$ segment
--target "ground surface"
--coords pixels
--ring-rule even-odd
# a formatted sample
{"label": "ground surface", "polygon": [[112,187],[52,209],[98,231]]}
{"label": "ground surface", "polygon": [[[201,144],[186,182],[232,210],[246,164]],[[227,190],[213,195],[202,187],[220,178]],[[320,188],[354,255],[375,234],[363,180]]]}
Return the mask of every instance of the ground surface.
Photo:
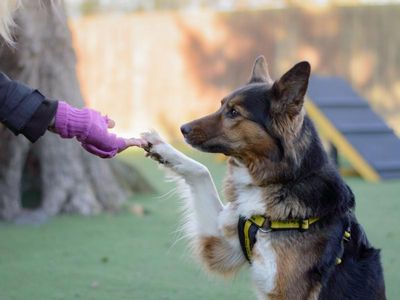
{"label": "ground surface", "polygon": [[[207,277],[190,259],[183,240],[176,242],[178,236],[176,232],[179,223],[178,202],[175,195],[164,195],[174,187],[162,181],[163,173],[157,169],[152,161],[143,159],[141,153],[137,151],[123,157],[138,166],[153,183],[160,193],[152,195],[137,195],[130,200],[144,205],[146,212],[145,217],[137,217],[127,209],[118,214],[105,214],[88,218],[77,216],[63,216],[55,218],[44,224],[36,226],[0,224],[0,300],[57,300],[81,299],[90,300],[133,299],[137,300],[154,299],[254,299],[246,272],[232,282]],[[400,181],[373,184],[367,183],[359,179],[347,179],[357,198],[357,215],[364,226],[373,244],[381,249],[385,271],[388,299],[400,299],[400,259],[398,255],[400,248]],[[219,188],[225,171],[223,163],[212,155],[194,154],[209,166]]]}

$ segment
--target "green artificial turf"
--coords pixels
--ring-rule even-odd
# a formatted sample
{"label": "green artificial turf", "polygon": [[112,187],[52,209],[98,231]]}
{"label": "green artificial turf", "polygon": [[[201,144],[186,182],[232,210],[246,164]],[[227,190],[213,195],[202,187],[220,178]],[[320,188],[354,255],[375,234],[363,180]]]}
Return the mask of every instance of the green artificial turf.
{"label": "green artificial turf", "polygon": [[[174,184],[163,182],[163,172],[156,167],[152,161],[143,159],[140,150],[121,157],[131,162],[154,184],[159,193],[152,195],[137,195],[131,198],[127,207],[133,203],[139,203],[144,206],[146,213],[143,217],[136,216],[127,209],[117,214],[103,214],[92,217],[84,217],[73,215],[59,216],[42,225],[16,225],[0,223],[0,300],[12,300],[83,299],[87,300],[160,299],[254,299],[247,271],[231,282],[205,275],[191,259],[185,248],[185,240],[178,241],[179,207],[176,195],[166,193],[174,188]],[[398,216],[400,212],[400,181],[396,181],[372,184],[359,179],[349,179],[348,182],[355,192],[357,199],[357,215],[364,226],[372,243],[381,249],[385,271],[388,299],[398,299],[400,292],[400,276],[397,271],[400,266],[400,260],[397,254],[400,249],[400,222]],[[223,162],[216,160],[214,155],[205,154],[189,151],[189,155],[193,155],[209,166],[216,180],[216,185],[220,187],[225,168]]]}

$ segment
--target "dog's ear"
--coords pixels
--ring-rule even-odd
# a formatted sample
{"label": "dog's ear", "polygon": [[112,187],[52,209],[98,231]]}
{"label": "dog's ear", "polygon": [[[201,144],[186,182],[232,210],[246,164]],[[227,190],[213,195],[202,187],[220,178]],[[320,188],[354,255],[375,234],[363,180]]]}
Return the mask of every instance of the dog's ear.
{"label": "dog's ear", "polygon": [[263,55],[257,57],[254,63],[252,71],[249,82],[248,83],[264,82],[272,85],[273,81],[269,75],[267,63]]}
{"label": "dog's ear", "polygon": [[311,68],[309,62],[304,61],[297,64],[293,67],[287,72],[277,81],[273,85],[271,89],[272,93],[272,102],[274,107],[274,111],[278,113],[286,113],[292,116],[297,115],[301,110],[303,105],[304,99],[305,94],[308,86],[308,81],[310,76]]}

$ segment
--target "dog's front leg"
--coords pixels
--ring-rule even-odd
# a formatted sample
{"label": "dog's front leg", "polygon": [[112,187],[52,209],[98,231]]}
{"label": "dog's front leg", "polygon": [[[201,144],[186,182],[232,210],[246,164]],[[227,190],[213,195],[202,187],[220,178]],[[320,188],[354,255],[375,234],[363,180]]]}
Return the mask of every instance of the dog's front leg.
{"label": "dog's front leg", "polygon": [[161,139],[161,137],[155,132],[143,133],[143,138],[150,144],[146,150],[149,156],[161,163],[171,170],[185,181],[187,185],[187,198],[188,212],[194,216],[187,216],[192,220],[189,220],[189,234],[194,234],[198,236],[219,236],[218,221],[218,216],[223,207],[208,169],[203,165],[196,161],[188,157]]}
{"label": "dog's front leg", "polygon": [[156,133],[152,132],[143,135],[143,138],[149,142],[148,155],[163,164],[181,178],[178,182],[184,184],[180,191],[185,193],[186,216],[185,217],[186,222],[185,227],[186,234],[192,245],[192,248],[208,270],[223,275],[230,275],[235,273],[245,262],[245,260],[236,236],[231,229],[227,231],[231,233],[226,236],[224,226],[220,227],[224,219],[232,220],[233,212],[229,205],[224,207],[221,202],[210,174],[206,167],[183,154],[165,142],[156,134]]}

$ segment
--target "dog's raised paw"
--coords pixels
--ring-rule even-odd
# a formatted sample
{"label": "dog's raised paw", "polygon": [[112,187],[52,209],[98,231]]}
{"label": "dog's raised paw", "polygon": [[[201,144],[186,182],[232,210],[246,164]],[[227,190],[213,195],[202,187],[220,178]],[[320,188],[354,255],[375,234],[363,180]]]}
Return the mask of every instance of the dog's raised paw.
{"label": "dog's raised paw", "polygon": [[156,131],[152,130],[152,131],[142,133],[141,135],[142,139],[143,139],[149,143],[151,145],[156,145],[161,143],[165,143],[165,142]]}
{"label": "dog's raised paw", "polygon": [[149,131],[151,132],[146,132],[141,134],[141,136],[146,142],[147,140],[148,145],[142,148],[147,152],[146,156],[151,158],[161,164],[168,165],[168,161],[162,154],[162,149],[167,145],[165,142],[156,131]]}
{"label": "dog's raised paw", "polygon": [[175,172],[177,174],[183,176],[201,176],[205,174],[209,174],[207,168],[195,161],[189,158],[165,141],[159,136],[157,132],[153,131],[141,134],[141,137],[149,144],[143,148],[147,152],[146,156],[151,158]]}

